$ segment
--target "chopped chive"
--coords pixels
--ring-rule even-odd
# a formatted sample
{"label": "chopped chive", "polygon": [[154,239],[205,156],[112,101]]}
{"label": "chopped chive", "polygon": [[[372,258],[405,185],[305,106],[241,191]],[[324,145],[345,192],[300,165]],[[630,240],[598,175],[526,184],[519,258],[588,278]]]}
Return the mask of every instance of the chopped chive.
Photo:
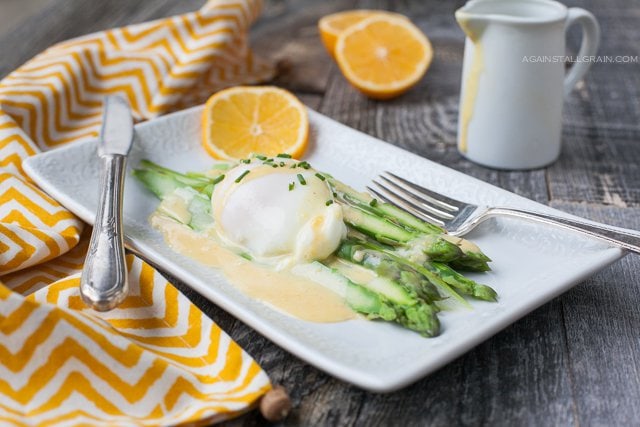
{"label": "chopped chive", "polygon": [[243,258],[247,260],[252,261],[252,256],[245,252],[238,254]]}
{"label": "chopped chive", "polygon": [[280,162],[279,165],[280,167],[284,167],[285,165],[285,163],[284,162]]}
{"label": "chopped chive", "polygon": [[276,157],[281,158],[289,158],[293,157],[289,154],[284,153],[280,153],[279,155],[278,153]]}
{"label": "chopped chive", "polygon": [[269,164],[273,163],[273,159],[272,158],[268,158],[264,160],[263,163],[264,164]]}
{"label": "chopped chive", "polygon": [[326,200],[328,201],[324,204],[327,206],[329,206],[335,202],[332,200]]}
{"label": "chopped chive", "polygon": [[301,185],[306,185],[306,181],[302,175],[303,174],[297,174],[298,181],[299,181]]}
{"label": "chopped chive", "polygon": [[295,169],[297,166],[298,165],[294,163],[290,165],[291,170],[292,169]]}
{"label": "chopped chive", "polygon": [[338,196],[336,192],[333,192],[332,194],[335,199],[337,196]]}
{"label": "chopped chive", "polygon": [[212,182],[214,185],[219,183],[226,177],[224,176],[226,175],[222,174],[214,178]]}
{"label": "chopped chive", "polygon": [[311,166],[308,162],[304,161],[298,163],[298,166],[306,170],[310,168]]}
{"label": "chopped chive", "polygon": [[274,163],[275,164],[270,165],[274,168],[277,168],[278,166],[278,165]]}
{"label": "chopped chive", "polygon": [[250,170],[245,170],[240,176],[235,179],[235,183],[239,183],[246,175],[250,173]]}
{"label": "chopped chive", "polygon": [[291,182],[288,187],[289,191],[292,191],[295,187],[295,182]]}
{"label": "chopped chive", "polygon": [[369,202],[369,206],[374,207],[378,204],[378,200],[374,198]]}
{"label": "chopped chive", "polygon": [[255,157],[259,159],[259,160],[263,160],[263,161],[267,159],[267,157],[263,155],[256,155]]}
{"label": "chopped chive", "polygon": [[322,174],[318,173],[317,173],[314,175],[320,179],[320,180],[325,181],[326,179]]}
{"label": "chopped chive", "polygon": [[241,159],[240,162],[246,164],[248,164],[252,161],[249,159]]}

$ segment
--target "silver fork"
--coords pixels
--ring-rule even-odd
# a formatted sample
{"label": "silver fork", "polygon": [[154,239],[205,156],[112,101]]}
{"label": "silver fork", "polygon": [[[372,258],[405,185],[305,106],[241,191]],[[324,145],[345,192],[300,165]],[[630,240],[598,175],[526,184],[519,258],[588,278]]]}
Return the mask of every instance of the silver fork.
{"label": "silver fork", "polygon": [[456,200],[420,186],[389,172],[385,172],[372,182],[377,188],[366,187],[372,194],[385,201],[393,204],[429,222],[445,228],[452,235],[461,236],[468,233],[488,218],[499,216],[506,216],[544,223],[579,232],[604,241],[618,247],[640,254],[640,233],[632,230],[610,227],[602,224],[585,222],[544,213],[505,207],[490,207],[480,206]]}

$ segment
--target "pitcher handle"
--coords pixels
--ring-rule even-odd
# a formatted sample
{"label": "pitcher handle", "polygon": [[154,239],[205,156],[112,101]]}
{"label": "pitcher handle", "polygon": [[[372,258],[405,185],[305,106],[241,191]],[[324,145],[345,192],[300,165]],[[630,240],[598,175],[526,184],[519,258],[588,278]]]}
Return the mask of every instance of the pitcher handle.
{"label": "pitcher handle", "polygon": [[590,67],[593,61],[588,57],[594,57],[597,52],[600,40],[600,27],[594,15],[588,11],[581,8],[569,8],[565,27],[565,31],[573,24],[577,22],[581,25],[583,34],[581,45],[579,52],[579,60],[571,66],[564,80],[564,95],[568,96],[579,80],[583,77]]}

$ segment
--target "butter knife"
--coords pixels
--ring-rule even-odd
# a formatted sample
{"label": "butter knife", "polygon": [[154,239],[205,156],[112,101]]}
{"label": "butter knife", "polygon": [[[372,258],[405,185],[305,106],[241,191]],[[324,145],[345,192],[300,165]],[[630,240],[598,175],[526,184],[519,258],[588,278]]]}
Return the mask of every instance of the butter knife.
{"label": "butter knife", "polygon": [[122,216],[122,204],[126,159],[131,147],[134,133],[132,114],[128,103],[124,98],[117,96],[107,96],[104,102],[103,121],[98,151],[101,162],[100,195],[97,213],[87,255],[81,277],[80,290],[83,301],[98,311],[109,311],[121,303],[128,294],[128,286],[123,239]]}

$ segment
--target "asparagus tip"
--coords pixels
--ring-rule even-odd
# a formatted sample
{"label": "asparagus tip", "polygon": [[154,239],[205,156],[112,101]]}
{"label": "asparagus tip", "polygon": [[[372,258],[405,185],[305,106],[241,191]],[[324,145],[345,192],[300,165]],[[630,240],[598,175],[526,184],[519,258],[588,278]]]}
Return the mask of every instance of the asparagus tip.
{"label": "asparagus tip", "polygon": [[477,284],[474,289],[473,296],[479,299],[493,302],[497,301],[497,292],[490,287],[485,285]]}

